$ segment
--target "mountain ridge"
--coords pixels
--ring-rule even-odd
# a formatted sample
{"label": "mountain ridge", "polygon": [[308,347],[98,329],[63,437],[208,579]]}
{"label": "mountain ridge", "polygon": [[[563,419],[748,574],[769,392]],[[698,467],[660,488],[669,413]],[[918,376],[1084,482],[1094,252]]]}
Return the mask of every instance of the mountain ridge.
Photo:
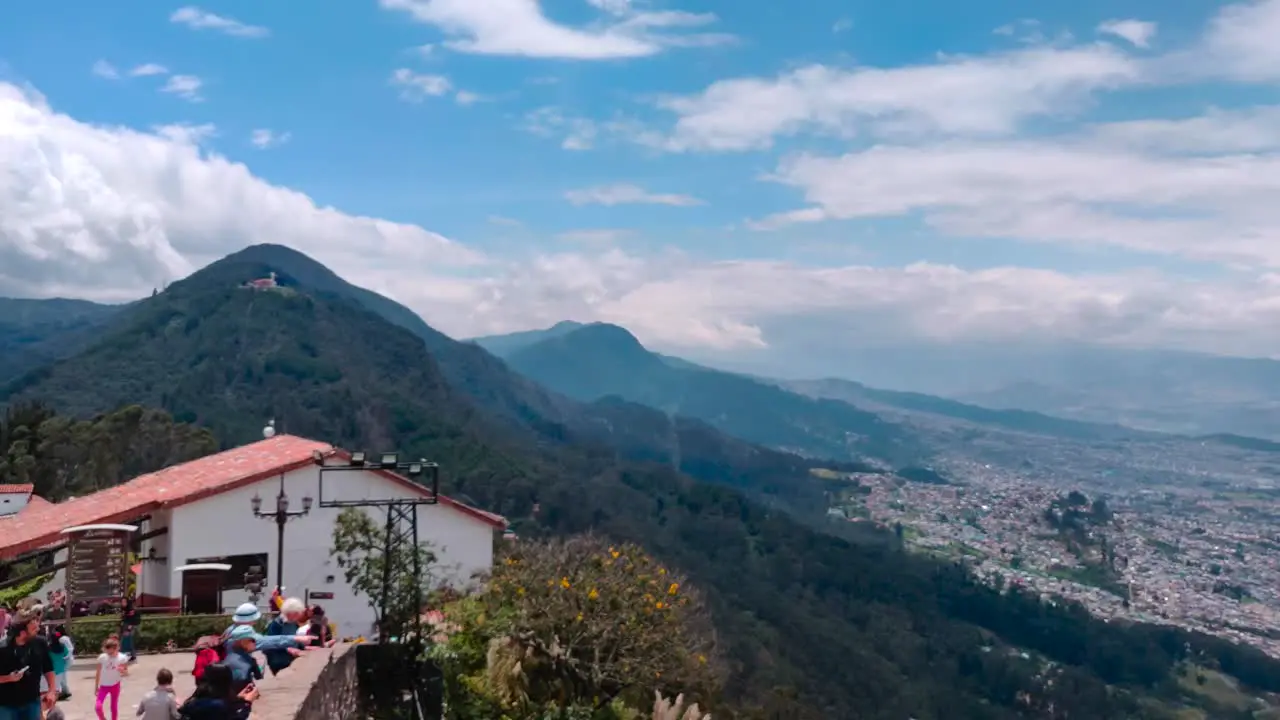
{"label": "mountain ridge", "polygon": [[598,322],[517,349],[505,359],[513,368],[547,387],[587,402],[613,395],[670,413],[687,415],[707,422],[724,432],[749,441],[802,454],[845,461],[871,457],[899,465],[914,459],[918,452],[903,429],[843,402],[805,397],[776,386],[738,375],[671,362],[645,348],[626,328]]}

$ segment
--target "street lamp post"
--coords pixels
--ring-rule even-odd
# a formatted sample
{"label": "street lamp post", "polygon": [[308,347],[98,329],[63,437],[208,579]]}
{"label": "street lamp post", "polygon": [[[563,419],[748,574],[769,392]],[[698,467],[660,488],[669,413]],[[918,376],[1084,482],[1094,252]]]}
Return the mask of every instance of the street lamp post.
{"label": "street lamp post", "polygon": [[252,511],[256,517],[275,521],[277,528],[277,567],[276,584],[277,588],[283,588],[283,555],[285,526],[289,520],[309,514],[314,500],[309,496],[303,496],[301,510],[289,510],[289,499],[284,489],[284,478],[281,474],[281,482],[274,510],[264,512],[262,508],[263,500],[257,493],[251,500]]}

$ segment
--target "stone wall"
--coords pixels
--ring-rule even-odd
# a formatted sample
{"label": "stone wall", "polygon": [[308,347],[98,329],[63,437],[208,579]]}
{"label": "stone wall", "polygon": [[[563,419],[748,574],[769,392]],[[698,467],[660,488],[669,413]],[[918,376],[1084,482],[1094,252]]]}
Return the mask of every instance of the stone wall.
{"label": "stone wall", "polygon": [[353,645],[341,644],[330,650],[311,651],[296,659],[285,671],[261,684],[261,697],[254,703],[251,720],[351,720],[358,717],[359,701],[356,655]]}

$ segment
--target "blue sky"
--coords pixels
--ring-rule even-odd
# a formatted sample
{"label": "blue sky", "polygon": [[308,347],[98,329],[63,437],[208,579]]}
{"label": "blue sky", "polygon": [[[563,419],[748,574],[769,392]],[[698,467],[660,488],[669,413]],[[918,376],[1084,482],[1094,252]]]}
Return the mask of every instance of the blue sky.
{"label": "blue sky", "polygon": [[[1255,330],[1272,319],[1280,218],[1263,200],[1280,182],[1273,159],[1280,142],[1280,58],[1265,33],[1280,28],[1280,1],[1249,0],[1233,5],[1094,0],[1036,6],[1012,0],[887,3],[666,0],[364,0],[326,5],[321,13],[299,3],[214,0],[198,6],[85,2],[24,3],[9,9],[0,32],[0,81],[9,83],[12,115],[0,119],[0,156],[19,158],[39,192],[11,201],[25,212],[0,224],[0,256],[1,292],[123,299],[254,241],[295,244],[356,281],[395,296],[455,336],[518,329],[569,318],[622,322],[658,346],[747,351],[770,345],[761,328],[793,316],[849,317],[833,335],[902,340],[1037,334],[1122,344],[1272,354]],[[129,270],[107,284],[94,269],[116,261]],[[431,278],[411,281],[397,275],[409,258]]]}

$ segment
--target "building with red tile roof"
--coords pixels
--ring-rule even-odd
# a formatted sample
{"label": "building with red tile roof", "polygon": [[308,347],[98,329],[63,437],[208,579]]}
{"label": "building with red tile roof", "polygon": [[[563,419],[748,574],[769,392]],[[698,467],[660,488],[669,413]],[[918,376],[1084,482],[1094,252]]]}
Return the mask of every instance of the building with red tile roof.
{"label": "building with red tile roof", "polygon": [[[288,494],[297,510],[299,498],[317,496],[320,490],[317,458],[350,460],[350,454],[327,443],[283,434],[134,478],[126,483],[60,503],[49,503],[31,494],[31,486],[21,486],[30,500],[19,512],[0,517],[0,562],[44,549],[61,547],[68,541],[64,529],[88,525],[124,523],[138,527],[135,541],[142,557],[157,560],[143,564],[142,596],[153,604],[180,606],[189,593],[172,569],[194,561],[245,556],[259,557],[276,568],[276,525],[254,516],[249,500],[256,495],[269,512],[279,491]],[[435,504],[418,507],[420,540],[433,545],[443,561],[452,560],[468,574],[486,569],[492,560],[492,537],[506,529],[505,519],[441,495]],[[286,588],[291,578],[325,598],[325,606],[363,615],[367,601],[355,601],[337,569],[331,567],[330,537],[337,509],[316,506],[308,516],[287,523],[284,562],[297,570],[285,570]],[[431,498],[431,490],[391,471],[371,469],[325,477],[325,499]],[[244,581],[230,576],[222,581],[223,607],[234,605]],[[60,575],[40,593],[64,584]],[[8,486],[0,485],[0,500]]]}

